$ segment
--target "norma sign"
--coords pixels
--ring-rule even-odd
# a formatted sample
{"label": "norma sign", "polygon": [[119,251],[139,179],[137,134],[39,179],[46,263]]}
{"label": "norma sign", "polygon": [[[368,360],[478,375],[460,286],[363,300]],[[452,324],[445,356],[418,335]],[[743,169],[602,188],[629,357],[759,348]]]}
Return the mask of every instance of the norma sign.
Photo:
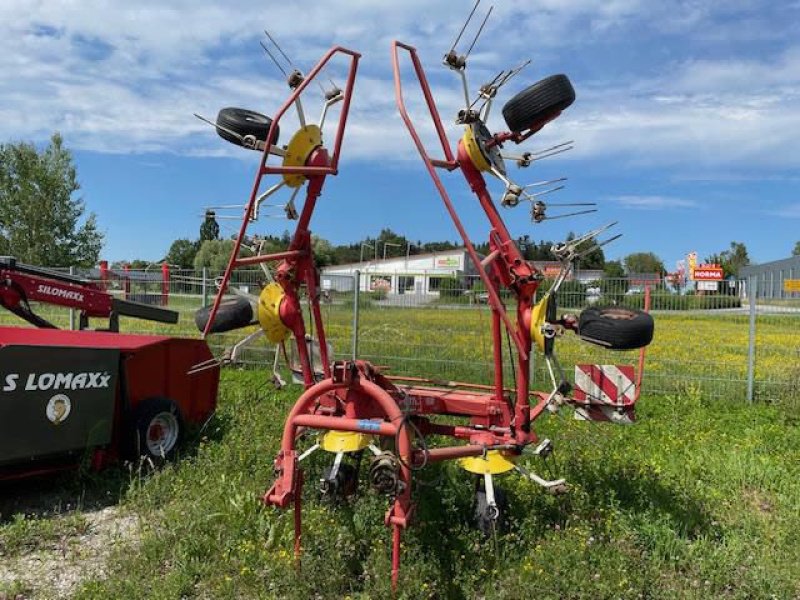
{"label": "norma sign", "polygon": [[800,279],[784,279],[784,291],[792,293],[795,292],[800,293]]}
{"label": "norma sign", "polygon": [[698,265],[692,272],[692,279],[696,281],[723,281],[723,270],[720,266],[714,265]]}

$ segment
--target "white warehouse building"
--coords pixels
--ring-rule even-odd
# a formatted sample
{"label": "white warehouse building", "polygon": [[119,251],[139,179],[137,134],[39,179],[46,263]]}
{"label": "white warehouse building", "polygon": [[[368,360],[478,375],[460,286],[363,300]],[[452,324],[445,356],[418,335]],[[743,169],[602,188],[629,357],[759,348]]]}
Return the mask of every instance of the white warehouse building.
{"label": "white warehouse building", "polygon": [[350,291],[353,287],[353,277],[356,271],[360,272],[360,291],[370,291],[381,285],[389,294],[409,294],[438,296],[440,285],[443,279],[457,279],[462,287],[468,287],[478,274],[465,248],[392,258],[331,266],[323,268],[321,274],[321,286],[323,290]]}

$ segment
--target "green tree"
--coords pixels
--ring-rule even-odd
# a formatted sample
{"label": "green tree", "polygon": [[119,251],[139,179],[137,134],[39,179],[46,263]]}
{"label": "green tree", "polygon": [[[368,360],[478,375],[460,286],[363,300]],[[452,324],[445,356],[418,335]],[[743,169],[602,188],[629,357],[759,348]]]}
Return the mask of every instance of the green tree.
{"label": "green tree", "polygon": [[215,212],[211,210],[207,210],[205,213],[205,217],[200,229],[200,242],[211,240],[219,240],[219,233],[220,229],[217,221]]}
{"label": "green tree", "polygon": [[603,268],[604,274],[606,278],[616,279],[620,279],[625,277],[625,271],[622,264],[619,260],[614,260],[606,262]]}
{"label": "green tree", "polygon": [[92,212],[84,218],[85,206],[81,198],[74,195],[80,189],[71,153],[64,146],[60,135],[55,133],[47,147],[40,153],[32,143],[0,144],[0,254],[13,255],[25,263],[60,267],[69,266],[92,266],[97,263],[103,243],[103,234],[98,230],[95,216]]}
{"label": "green tree", "polygon": [[[233,250],[234,240],[205,240],[201,245],[194,259],[194,268],[199,271],[205,267],[214,272],[222,272],[226,268]],[[243,246],[241,249],[240,256],[251,256],[254,254],[249,249]]]}
{"label": "green tree", "polygon": [[750,264],[750,259],[745,244],[743,243],[732,241],[729,249],[721,253],[721,265],[723,268],[724,274],[727,278],[729,275],[737,276],[741,268]]}
{"label": "green tree", "polygon": [[625,270],[628,274],[635,273],[662,273],[666,270],[662,261],[658,256],[651,252],[639,252],[628,255],[623,262]]}
{"label": "green tree", "polygon": [[715,253],[705,258],[705,263],[710,264],[717,264],[721,266],[723,270],[724,277],[737,276],[741,268],[750,264],[748,252],[744,243],[734,241],[730,243],[730,248],[719,253]]}
{"label": "green tree", "polygon": [[800,240],[796,242],[794,247],[792,251],[792,256],[800,256]]}
{"label": "green tree", "polygon": [[183,269],[189,269],[193,268],[195,256],[198,250],[198,244],[188,239],[177,239],[171,244],[165,260],[171,265],[176,265]]}
{"label": "green tree", "polygon": [[312,237],[312,249],[316,266],[320,268],[333,264],[334,258],[334,249],[330,242],[313,234]]}

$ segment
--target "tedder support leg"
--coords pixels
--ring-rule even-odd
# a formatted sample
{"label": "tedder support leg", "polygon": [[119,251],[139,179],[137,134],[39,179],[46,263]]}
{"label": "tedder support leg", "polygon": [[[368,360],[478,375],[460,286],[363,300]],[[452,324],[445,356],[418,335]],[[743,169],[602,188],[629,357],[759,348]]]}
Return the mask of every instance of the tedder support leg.
{"label": "tedder support leg", "polygon": [[301,564],[300,560],[302,549],[302,490],[304,478],[303,469],[298,469],[296,477],[296,486],[294,494],[294,502],[293,506],[294,512],[294,554],[297,568],[299,572]]}
{"label": "tedder support leg", "polygon": [[392,569],[391,575],[392,583],[392,588],[393,592],[396,592],[399,578],[401,539],[401,526],[397,524],[393,524]]}

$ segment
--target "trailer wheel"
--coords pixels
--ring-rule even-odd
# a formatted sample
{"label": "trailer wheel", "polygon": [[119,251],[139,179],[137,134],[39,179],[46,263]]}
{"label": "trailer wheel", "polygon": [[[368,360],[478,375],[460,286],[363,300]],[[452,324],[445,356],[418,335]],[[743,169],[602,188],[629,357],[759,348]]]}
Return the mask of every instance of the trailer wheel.
{"label": "trailer wheel", "polygon": [[[233,144],[245,147],[240,138],[228,132],[235,133],[242,137],[251,136],[258,141],[265,141],[272,124],[272,119],[260,113],[246,109],[231,107],[219,110],[216,122],[218,126],[216,130],[219,136]],[[272,144],[276,144],[279,136],[279,128],[276,124]]]}
{"label": "trailer wheel", "polygon": [[648,345],[652,340],[654,332],[654,322],[651,315],[640,310],[614,306],[610,307],[591,307],[584,309],[579,318],[578,335],[586,341],[614,350],[627,350],[640,348]]}
{"label": "trailer wheel", "polygon": [[134,437],[136,453],[140,458],[147,458],[156,464],[161,464],[173,458],[183,434],[183,420],[179,408],[175,402],[166,398],[151,398],[141,402],[136,408],[134,413],[135,433]]}
{"label": "trailer wheel", "polygon": [[[239,296],[221,302],[209,333],[221,333],[248,326],[254,321],[254,314],[252,306],[246,298]],[[199,331],[203,332],[209,319],[213,304],[197,310],[195,314],[195,323]]]}
{"label": "trailer wheel", "polygon": [[548,121],[573,103],[575,99],[575,91],[567,76],[563,74],[556,74],[541,80],[518,93],[504,105],[502,112],[507,125],[511,131],[517,133],[527,130],[537,123]]}

